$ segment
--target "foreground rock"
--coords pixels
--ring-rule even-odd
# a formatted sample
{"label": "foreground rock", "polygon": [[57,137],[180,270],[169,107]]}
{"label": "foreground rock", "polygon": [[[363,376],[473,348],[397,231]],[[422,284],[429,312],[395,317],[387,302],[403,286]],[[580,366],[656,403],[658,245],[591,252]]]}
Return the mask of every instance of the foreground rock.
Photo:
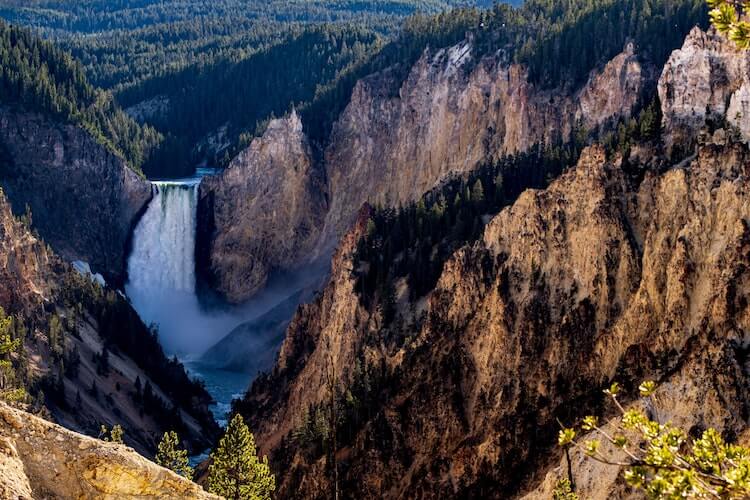
{"label": "foreground rock", "polygon": [[206,492],[199,486],[147,460],[133,450],[123,445],[105,442],[75,433],[30,414],[0,403],[0,498],[92,498],[109,499],[132,498],[185,498],[204,499],[219,498]]}
{"label": "foreground rock", "polygon": [[29,113],[6,107],[0,107],[0,181],[17,215],[24,214],[28,205],[33,217],[33,226],[40,234],[66,261],[87,261],[94,272],[103,274],[108,281],[117,284],[123,282],[128,241],[134,223],[151,196],[150,184],[129,168],[124,161],[99,144],[84,130],[74,125],[61,124],[37,114]]}

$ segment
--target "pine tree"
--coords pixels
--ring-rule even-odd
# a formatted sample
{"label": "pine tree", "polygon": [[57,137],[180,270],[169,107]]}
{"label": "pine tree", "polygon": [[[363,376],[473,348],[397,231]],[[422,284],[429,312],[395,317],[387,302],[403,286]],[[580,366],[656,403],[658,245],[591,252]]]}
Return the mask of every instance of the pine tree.
{"label": "pine tree", "polygon": [[26,394],[23,389],[14,387],[15,383],[15,371],[11,359],[11,355],[21,347],[21,339],[12,339],[13,323],[13,318],[6,315],[4,309],[0,308],[0,398],[7,401],[17,401],[23,399]]}
{"label": "pine tree", "polygon": [[179,448],[179,439],[177,433],[173,431],[169,431],[164,433],[163,437],[158,446],[157,454],[155,458],[156,463],[171,470],[188,479],[192,479],[193,475],[193,469],[189,464],[187,451]]}
{"label": "pine tree", "polygon": [[270,499],[275,487],[275,478],[269,468],[267,457],[259,460],[256,449],[254,437],[246,425],[241,415],[236,414],[228,426],[225,434],[220,441],[218,447],[211,455],[211,463],[209,467],[208,484],[208,491],[222,496],[231,500],[261,500]]}

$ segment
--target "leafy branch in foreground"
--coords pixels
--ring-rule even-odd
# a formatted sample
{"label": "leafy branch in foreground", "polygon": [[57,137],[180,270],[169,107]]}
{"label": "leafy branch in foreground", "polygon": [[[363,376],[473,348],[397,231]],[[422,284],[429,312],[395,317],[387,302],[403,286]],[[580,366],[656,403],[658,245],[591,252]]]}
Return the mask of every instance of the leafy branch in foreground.
{"label": "leafy branch in foreground", "polygon": [[[691,440],[685,431],[669,423],[661,424],[656,416],[653,420],[638,408],[625,409],[617,398],[621,388],[615,382],[605,393],[612,399],[620,414],[619,418],[610,421],[605,425],[600,425],[596,416],[587,416],[583,420],[579,431],[590,433],[585,440],[578,438],[578,431],[574,428],[563,428],[558,435],[558,444],[568,450],[572,448],[580,450],[587,456],[599,462],[624,468],[624,478],[628,485],[644,491],[648,499],[702,498],[748,498],[750,494],[750,450],[742,446],[726,443],[719,432],[711,427],[705,431],[700,438]],[[656,408],[655,383],[648,381],[639,385],[639,392],[651,408]],[[601,443],[607,443],[620,450],[619,457],[614,457],[602,450]],[[559,482],[555,494],[563,490],[566,485]],[[575,494],[570,487],[569,492]]]}
{"label": "leafy branch in foreground", "polygon": [[725,35],[731,40],[740,48],[745,49],[750,48],[750,23],[747,16],[750,12],[750,1],[746,0],[706,0],[711,9],[709,13],[712,25],[721,33]]}

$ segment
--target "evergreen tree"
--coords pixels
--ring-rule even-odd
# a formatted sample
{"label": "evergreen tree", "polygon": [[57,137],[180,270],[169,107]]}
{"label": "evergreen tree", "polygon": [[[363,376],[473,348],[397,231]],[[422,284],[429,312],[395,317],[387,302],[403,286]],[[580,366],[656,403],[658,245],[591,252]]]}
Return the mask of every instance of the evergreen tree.
{"label": "evergreen tree", "polygon": [[167,468],[188,479],[192,479],[193,473],[193,469],[189,464],[187,451],[178,447],[180,443],[177,433],[173,431],[169,431],[164,433],[162,440],[159,444],[155,460],[157,464]]}
{"label": "evergreen tree", "polygon": [[208,491],[222,496],[231,500],[259,500],[270,499],[275,487],[275,478],[269,468],[267,457],[259,460],[256,449],[254,437],[249,430],[240,414],[236,414],[229,424],[225,434],[221,439],[217,448],[211,455],[211,463],[209,467],[208,484]]}
{"label": "evergreen tree", "polygon": [[4,309],[0,306],[0,399],[8,401],[17,401],[24,398],[26,394],[23,388],[19,388],[15,387],[15,371],[11,359],[11,355],[21,347],[21,340],[12,338],[13,324],[13,318],[6,315]]}

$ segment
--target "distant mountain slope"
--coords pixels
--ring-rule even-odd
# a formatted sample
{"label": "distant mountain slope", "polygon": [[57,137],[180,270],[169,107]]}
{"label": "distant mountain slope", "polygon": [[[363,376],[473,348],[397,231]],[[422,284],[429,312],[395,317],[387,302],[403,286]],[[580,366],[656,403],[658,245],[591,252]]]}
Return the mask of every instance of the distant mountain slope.
{"label": "distant mountain slope", "polygon": [[41,39],[26,29],[10,25],[0,19],[0,90],[0,104],[20,106],[29,111],[39,112],[60,120],[73,123],[87,130],[96,140],[116,154],[122,156],[137,172],[152,149],[162,138],[151,128],[142,128],[120,110],[109,95],[100,91],[88,83],[82,67],[70,55],[49,42]]}

